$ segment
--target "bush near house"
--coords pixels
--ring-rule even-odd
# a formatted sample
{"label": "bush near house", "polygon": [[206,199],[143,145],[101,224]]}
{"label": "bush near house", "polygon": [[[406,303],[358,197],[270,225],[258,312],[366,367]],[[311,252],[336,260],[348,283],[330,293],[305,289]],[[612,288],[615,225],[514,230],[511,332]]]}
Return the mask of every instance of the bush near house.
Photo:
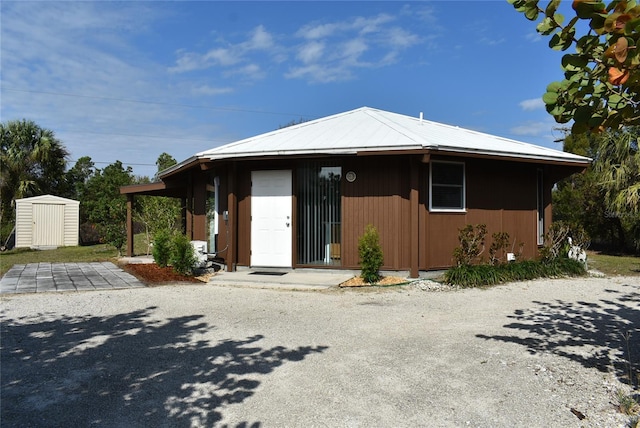
{"label": "bush near house", "polygon": [[183,234],[175,234],[171,243],[171,249],[170,264],[177,273],[185,275],[190,275],[192,274],[197,261],[194,249],[189,238]]}
{"label": "bush near house", "polygon": [[184,275],[191,275],[197,260],[193,247],[190,240],[186,235],[179,233],[175,233],[167,229],[161,229],[154,235],[153,250],[152,252],[155,264],[161,267],[171,266],[175,272]]}
{"label": "bush near house", "polygon": [[383,263],[383,254],[381,246],[379,242],[379,234],[377,230],[373,225],[369,224],[366,228],[363,236],[359,237],[358,249],[361,267],[361,276],[364,281],[370,284],[377,283],[381,278],[379,271]]}
{"label": "bush near house", "polygon": [[[468,225],[461,229],[459,235],[460,245],[453,253],[457,265],[446,271],[444,278],[446,283],[460,286],[464,288],[493,285],[507,282],[529,280],[539,278],[549,278],[567,276],[580,276],[586,274],[586,269],[583,264],[575,260],[568,258],[565,241],[570,232],[564,225],[552,225],[550,232],[545,238],[545,244],[540,252],[542,257],[538,260],[520,260],[516,256],[516,261],[508,262],[497,254],[504,254],[510,241],[508,233],[504,232],[494,233],[489,263],[484,263],[480,257],[484,249],[484,237],[486,233],[486,224]],[[583,234],[578,239],[583,243],[588,241]],[[478,259],[480,264],[471,264]]]}
{"label": "bush near house", "polygon": [[160,229],[154,236],[153,248],[152,253],[154,261],[159,267],[165,267],[169,264],[169,260],[171,255],[171,232],[166,229]]}

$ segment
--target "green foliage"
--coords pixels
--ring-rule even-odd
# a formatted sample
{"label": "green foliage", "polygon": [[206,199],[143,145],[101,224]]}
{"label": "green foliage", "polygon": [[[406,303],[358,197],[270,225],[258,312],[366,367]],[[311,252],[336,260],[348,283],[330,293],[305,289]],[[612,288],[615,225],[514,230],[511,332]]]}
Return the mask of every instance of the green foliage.
{"label": "green foliage", "polygon": [[175,234],[171,243],[171,249],[170,264],[176,272],[185,275],[189,275],[192,273],[197,260],[194,249],[189,238],[183,234]]}
{"label": "green foliage", "polygon": [[157,172],[154,177],[154,181],[159,181],[159,174],[163,171],[178,163],[172,156],[165,152],[161,153],[156,162],[157,168]]}
{"label": "green foliage", "polygon": [[[134,207],[133,220],[143,225],[147,239],[147,255],[151,244],[151,239],[159,230],[166,229],[170,230],[176,228],[180,219],[181,211],[180,201],[174,198],[151,196],[140,196],[135,199],[136,203]],[[156,181],[160,172],[168,168],[176,163],[175,159],[166,153],[162,153],[158,158],[156,162],[158,169],[155,177]],[[148,177],[137,178],[138,183],[144,182],[148,182]]]}
{"label": "green foliage", "polygon": [[569,245],[568,238],[572,238],[572,245],[577,246],[584,250],[588,248],[590,244],[590,240],[589,236],[581,225],[577,224],[571,224],[561,221],[555,221],[550,226],[548,231],[545,235],[544,244],[540,251],[540,256],[543,261],[552,261],[556,259],[568,257]]}
{"label": "green foliage", "polygon": [[119,258],[122,254],[122,250],[126,242],[126,226],[125,222],[114,222],[112,223],[106,222],[98,225],[98,230],[102,236],[104,242],[110,244],[117,250]]}
{"label": "green foliage", "polygon": [[461,229],[460,228],[458,238],[461,245],[454,250],[453,257],[456,265],[471,265],[479,259],[485,248],[485,237],[487,233],[487,228],[485,224],[478,224],[474,226],[469,224]]}
{"label": "green foliage", "polygon": [[[95,165],[89,156],[85,156],[78,159],[73,167],[65,173],[65,184],[64,189],[60,195],[61,196],[76,200],[82,200],[84,197],[86,184],[89,179],[95,172]],[[87,218],[82,218],[80,222],[85,222]]]}
{"label": "green foliage", "polygon": [[14,223],[15,211],[14,201],[21,198],[49,194],[59,194],[64,182],[64,172],[66,168],[68,152],[62,143],[55,136],[53,131],[41,128],[32,121],[24,120],[17,120],[0,123],[0,224]]}
{"label": "green foliage", "polygon": [[626,393],[620,389],[617,393],[618,408],[621,413],[631,416],[640,414],[640,405],[636,398],[633,394]]}
{"label": "green foliage", "polygon": [[[563,56],[561,63],[564,74],[563,80],[549,84],[543,98],[547,111],[561,124],[573,120],[572,133],[577,134],[640,124],[637,105],[640,105],[640,51],[637,47],[640,40],[640,8],[632,1],[612,1],[607,4],[600,1],[574,1],[572,5],[575,16],[565,24],[564,16],[558,13],[559,0],[551,1],[543,10],[537,0],[507,0],[530,21],[538,21],[537,32],[545,36],[551,36],[549,45],[552,49],[565,51],[574,46],[574,52]],[[586,34],[578,35],[577,28],[588,29]],[[576,25],[581,21],[586,25]]]}
{"label": "green foliage", "polygon": [[451,268],[445,272],[444,279],[446,283],[460,286],[464,288],[486,286],[509,282],[529,280],[543,277],[550,278],[569,276],[579,276],[587,274],[584,267],[580,262],[566,258],[560,258],[551,261],[525,260],[505,264],[493,265],[484,264],[480,265],[459,265]]}
{"label": "green foliage", "polygon": [[180,217],[181,211],[180,202],[176,199],[165,197],[142,196],[136,198],[136,205],[134,211],[134,220],[143,225],[148,245],[151,244],[151,237],[155,236],[159,230],[176,228]]}
{"label": "green foliage", "polygon": [[640,156],[637,143],[639,135],[638,128],[629,128],[621,132],[608,132],[598,135],[566,135],[564,139],[564,151],[594,158],[592,165],[583,173],[573,175],[559,182],[553,193],[553,218],[571,224],[581,224],[595,242],[606,246],[611,250],[620,252],[635,251],[640,254],[640,215],[638,204],[634,203],[640,196]]}
{"label": "green foliage", "polygon": [[80,207],[90,222],[96,225],[106,243],[112,244],[120,251],[126,241],[126,218],[127,212],[125,196],[120,194],[120,187],[131,184],[133,177],[131,168],[124,169],[121,161],[117,161],[109,165],[102,170],[98,170],[88,179],[84,188],[84,196],[81,201]]}
{"label": "green foliage", "polygon": [[508,232],[497,232],[492,234],[492,242],[489,249],[489,262],[491,265],[495,265],[506,262],[506,255],[509,249],[510,243],[510,238]]}
{"label": "green foliage", "polygon": [[593,170],[595,174],[607,208],[607,215],[614,218],[624,231],[628,231],[628,246],[633,248],[636,252],[640,253],[640,150],[638,142],[640,138],[640,130],[635,128],[619,132],[606,133],[599,138],[599,145],[598,156],[593,165]]}
{"label": "green foliage", "polygon": [[361,276],[364,281],[370,284],[377,283],[381,277],[379,271],[383,263],[383,254],[381,246],[379,242],[379,234],[377,230],[373,225],[369,224],[366,228],[363,236],[359,237],[358,249],[361,267]]}
{"label": "green foliage", "polygon": [[171,255],[171,241],[172,233],[167,229],[159,229],[154,235],[154,242],[152,254],[153,254],[154,261],[158,266],[163,267],[168,266]]}

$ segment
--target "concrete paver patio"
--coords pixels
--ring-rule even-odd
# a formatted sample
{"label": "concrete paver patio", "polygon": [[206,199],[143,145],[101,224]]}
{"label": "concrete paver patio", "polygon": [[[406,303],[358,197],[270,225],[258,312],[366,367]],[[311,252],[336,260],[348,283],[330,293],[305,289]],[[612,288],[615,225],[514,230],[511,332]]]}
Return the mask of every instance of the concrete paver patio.
{"label": "concrete paver patio", "polygon": [[111,262],[94,262],[90,263],[34,263],[14,265],[0,280],[0,294],[19,293],[32,293],[62,291],[80,291],[131,288],[145,287],[143,283]]}

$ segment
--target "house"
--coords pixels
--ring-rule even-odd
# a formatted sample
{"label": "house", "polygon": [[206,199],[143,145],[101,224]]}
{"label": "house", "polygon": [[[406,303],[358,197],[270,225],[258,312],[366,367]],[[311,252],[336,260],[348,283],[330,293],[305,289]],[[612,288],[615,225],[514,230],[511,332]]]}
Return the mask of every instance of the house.
{"label": "house", "polygon": [[[358,240],[369,223],[378,229],[384,256],[383,270],[408,270],[413,278],[421,271],[445,268],[452,265],[452,252],[458,244],[458,229],[468,224],[486,223],[489,235],[495,232],[508,232],[516,248],[523,242],[523,257],[535,258],[551,219],[551,191],[555,182],[588,167],[588,158],[470,130],[371,108],[365,107],[262,134],[201,152],[162,172],[159,183],[123,187],[120,192],[127,195],[130,212],[135,195],[156,195],[182,198],[185,230],[192,239],[207,241],[209,252],[223,259],[228,270],[244,267],[359,269]],[[127,252],[132,253],[132,223],[129,215]]]}
{"label": "house", "polygon": [[15,200],[16,206],[16,227],[15,248],[28,247],[42,249],[56,248],[60,246],[77,246],[79,242],[79,201],[64,198],[52,195],[43,195],[25,198]]}

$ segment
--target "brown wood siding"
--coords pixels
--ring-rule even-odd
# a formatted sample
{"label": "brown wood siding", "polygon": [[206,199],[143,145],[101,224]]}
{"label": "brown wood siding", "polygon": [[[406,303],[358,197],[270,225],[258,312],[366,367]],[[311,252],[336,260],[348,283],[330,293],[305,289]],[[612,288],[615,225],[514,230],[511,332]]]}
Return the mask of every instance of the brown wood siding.
{"label": "brown wood siding", "polygon": [[[466,187],[466,213],[452,213],[428,212],[428,164],[423,167],[424,185],[421,191],[421,224],[426,224],[426,230],[420,232],[421,246],[420,269],[435,269],[448,267],[453,263],[452,252],[458,245],[458,230],[468,224],[487,224],[486,248],[483,255],[486,261],[492,240],[491,235],[497,232],[507,232],[514,247],[514,253],[518,251],[521,242],[525,244],[523,255],[526,259],[537,256],[536,189],[536,165],[475,159],[465,159]],[[550,199],[551,186],[550,182],[545,185],[546,193]]]}
{"label": "brown wood siding", "polygon": [[193,217],[192,224],[192,240],[206,240],[206,187],[208,175],[205,171],[199,171],[193,175],[193,187],[194,185],[192,212]]}
{"label": "brown wood siding", "polygon": [[408,157],[371,156],[365,158],[347,159],[343,165],[343,175],[352,169],[358,177],[352,184],[343,180],[342,219],[343,225],[342,230],[343,268],[359,269],[358,250],[358,241],[368,224],[372,224],[378,229],[384,257],[383,269],[405,270],[410,268],[410,227],[409,176],[410,166]]}
{"label": "brown wood siding", "polygon": [[237,181],[238,203],[238,224],[237,235],[238,239],[237,250],[237,264],[240,266],[249,266],[251,259],[251,238],[250,234],[251,228],[251,169],[246,167],[242,163],[238,167]]}
{"label": "brown wood siding", "polygon": [[[485,254],[487,258],[492,233],[502,231],[508,232],[517,252],[520,242],[525,242],[524,257],[531,258],[537,256],[536,205],[536,172],[539,166],[532,164],[453,157],[452,158],[435,158],[431,160],[465,161],[467,213],[437,213],[428,211],[429,191],[429,164],[417,163],[419,184],[418,207],[418,264],[420,270],[445,268],[452,265],[452,252],[458,245],[458,229],[467,224],[485,223],[488,229]],[[412,218],[410,197],[411,175],[411,162],[419,160],[406,156],[343,157],[339,162],[343,176],[351,170],[358,174],[355,182],[342,181],[342,268],[359,269],[358,240],[368,223],[375,225],[379,230],[384,256],[384,270],[409,270],[411,266]],[[251,221],[251,170],[292,169],[295,175],[297,161],[270,161],[266,162],[248,161],[238,163],[235,188],[237,197],[237,246],[229,246],[234,253],[234,262],[241,266],[249,266],[251,245],[250,227]],[[545,227],[550,221],[551,179],[545,181]],[[221,176],[221,196],[228,192],[226,167],[216,168],[216,174]],[[226,225],[221,217],[219,241],[220,247],[226,246]],[[194,201],[194,219],[198,218],[198,202]],[[194,235],[198,229],[199,220],[194,222]],[[228,198],[220,197],[221,203],[226,205]],[[295,213],[292,226],[297,231]],[[221,210],[231,210],[228,205]],[[194,176],[194,185],[199,181]],[[230,255],[222,254],[225,259]]]}

